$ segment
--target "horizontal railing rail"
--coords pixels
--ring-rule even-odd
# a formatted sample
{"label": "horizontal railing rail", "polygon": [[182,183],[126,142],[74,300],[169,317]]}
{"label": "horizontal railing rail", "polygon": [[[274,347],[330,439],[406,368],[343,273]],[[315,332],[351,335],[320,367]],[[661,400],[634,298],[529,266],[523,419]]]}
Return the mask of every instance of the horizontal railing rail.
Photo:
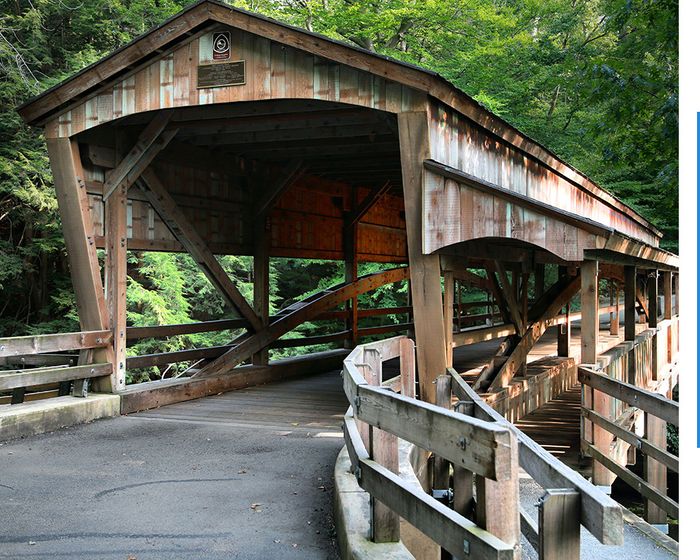
{"label": "horizontal railing rail", "polygon": [[[0,396],[0,403],[20,404],[25,401],[26,389],[31,388],[36,393],[32,399],[40,397],[67,395],[70,391],[71,382],[112,375],[113,367],[111,363],[91,363],[93,350],[110,347],[112,340],[112,332],[107,330],[66,333],[47,334],[0,338],[0,365],[20,369],[0,369],[0,392],[11,392],[11,396]],[[66,353],[78,351],[85,357],[82,364],[76,354]]]}
{"label": "horizontal railing rail", "polygon": [[[600,543],[607,545],[620,545],[623,541],[623,524],[622,509],[615,501],[578,473],[560,461],[489,406],[466,382],[456,371],[450,368],[452,390],[459,400],[461,410],[465,413],[509,427],[517,437],[520,467],[526,471],[536,482],[546,490],[567,489],[577,493],[580,500],[580,511],[576,528],[569,530],[569,538],[577,538],[579,524],[586,528]],[[523,526],[523,533],[530,542],[537,535],[537,530],[527,517]],[[552,526],[545,529],[552,530]]]}
{"label": "horizontal railing rail", "polygon": [[[372,534],[378,542],[398,540],[398,516],[404,518],[456,558],[517,558],[518,542],[508,542],[433,497],[417,485],[410,484],[398,475],[398,437],[453,464],[458,469],[471,472],[480,479],[496,484],[508,481],[512,496],[503,494],[499,498],[517,502],[517,454],[512,453],[517,443],[507,427],[456,413],[449,409],[415,399],[415,347],[411,339],[401,336],[356,347],[343,362],[343,388],[351,405],[345,417],[345,439],[354,472],[360,486],[371,495]],[[399,357],[401,375],[386,382],[382,381],[382,363]],[[392,389],[401,389],[402,394],[395,393]]]}
{"label": "horizontal railing rail", "polygon": [[[613,401],[607,408],[586,406],[585,401],[581,411],[582,418],[592,423],[594,427],[589,436],[582,437],[582,450],[614,475],[622,479],[646,499],[677,519],[679,511],[678,503],[668,496],[665,484],[658,488],[658,478],[647,470],[646,475],[651,480],[647,480],[628,469],[612,451],[612,438],[616,438],[630,445],[635,450],[648,456],[648,460],[659,464],[664,469],[670,469],[677,473],[679,466],[678,457],[649,440],[649,430],[662,432],[661,441],[666,442],[666,422],[678,427],[679,421],[679,407],[678,403],[658,393],[613,378],[584,366],[580,366],[578,376],[582,385],[593,390],[593,402],[596,403],[596,395],[603,395],[632,407],[626,412],[640,412],[645,415],[645,436],[636,433],[633,421],[631,426],[625,426],[624,421],[628,414],[609,418],[610,410],[615,411],[619,409]],[[665,471],[661,478],[665,481]]]}

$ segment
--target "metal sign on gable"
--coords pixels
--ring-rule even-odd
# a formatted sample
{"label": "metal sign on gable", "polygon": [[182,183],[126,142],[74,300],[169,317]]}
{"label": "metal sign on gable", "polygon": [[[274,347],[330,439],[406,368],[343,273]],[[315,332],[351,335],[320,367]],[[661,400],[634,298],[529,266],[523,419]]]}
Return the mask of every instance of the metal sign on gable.
{"label": "metal sign on gable", "polygon": [[231,55],[231,35],[229,31],[222,31],[213,33],[212,40],[212,56],[213,60],[228,60]]}

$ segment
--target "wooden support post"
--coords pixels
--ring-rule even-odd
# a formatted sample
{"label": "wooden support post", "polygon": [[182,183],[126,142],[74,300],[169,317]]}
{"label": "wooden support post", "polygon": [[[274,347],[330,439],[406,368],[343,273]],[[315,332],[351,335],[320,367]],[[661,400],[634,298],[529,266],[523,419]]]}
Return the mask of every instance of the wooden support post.
{"label": "wooden support post", "polygon": [[610,301],[610,306],[614,308],[610,313],[610,336],[618,336],[619,332],[619,292],[617,283],[609,279]]}
{"label": "wooden support post", "polygon": [[[517,291],[517,284],[515,274],[513,276],[513,283],[509,280],[504,265],[499,261],[494,261],[494,265],[498,275],[502,288],[502,298],[506,303],[510,317],[514,323],[518,335],[523,336],[526,330],[526,326],[522,318],[516,295]],[[496,289],[498,289],[498,285],[496,282]]]}
{"label": "wooden support post", "polygon": [[[90,214],[78,143],[67,138],[49,138],[47,143],[65,241],[70,263],[71,277],[74,290],[81,329],[85,331],[94,330],[107,330],[109,323],[93,232],[92,218]],[[95,379],[95,386],[98,390],[115,392],[118,388],[117,376],[113,373],[110,377]],[[95,358],[100,362],[110,362],[114,364],[113,348],[102,348],[95,351]]]}
{"label": "wooden support post", "polygon": [[[583,364],[596,364],[599,329],[598,298],[598,261],[584,261],[581,265],[582,284],[581,293],[581,329],[582,351],[581,360]],[[600,391],[593,391],[588,387],[584,386],[582,396],[585,408],[592,409],[605,418],[610,418],[610,396]],[[587,441],[592,441],[598,449],[607,455],[612,441],[612,435],[599,426],[587,424],[586,431],[591,430],[592,439],[586,437]],[[592,479],[594,484],[605,486],[610,485],[612,481],[610,472],[598,462],[594,462]],[[584,424],[588,423],[584,419]]]}
{"label": "wooden support post", "polygon": [[669,271],[665,271],[663,274],[663,290],[664,306],[663,319],[671,319],[673,314],[673,303],[672,292],[673,274]]}
{"label": "wooden support post", "polygon": [[597,348],[599,333],[598,298],[598,261],[583,261],[581,264],[581,362],[585,364],[595,364],[597,359]]}
{"label": "wooden support post", "polygon": [[[570,303],[567,301],[565,308],[566,321],[558,326],[557,347],[557,355],[560,357],[570,357]],[[568,276],[568,270],[566,266],[559,266],[559,277],[560,279]]]}
{"label": "wooden support post", "polygon": [[400,362],[401,384],[401,394],[410,398],[415,398],[416,394],[415,357],[415,343],[409,338],[403,338],[400,342]]}
{"label": "wooden support post", "polygon": [[[645,454],[644,459],[644,477],[647,482],[665,496],[667,493],[667,467],[662,463]],[[658,447],[659,449],[666,450],[667,446],[667,423],[663,420],[648,413],[645,413],[645,438],[649,443]],[[650,500],[645,500],[644,518],[648,523],[655,524],[667,524],[667,516],[666,512]]]}
{"label": "wooden support post", "polygon": [[679,316],[680,306],[680,277],[679,273],[673,274],[673,294],[675,295],[675,299],[674,314]]}
{"label": "wooden support post", "polygon": [[521,556],[520,535],[519,486],[519,476],[518,441],[514,433],[510,432],[511,472],[511,479],[498,482],[476,475],[476,502],[475,521],[478,526],[486,530],[506,543],[514,547],[513,560],[519,560]]}
{"label": "wooden support post", "polygon": [[[624,291],[624,337],[625,341],[634,341],[636,336],[636,319],[635,321],[637,292],[636,279],[636,266],[624,266],[624,278],[625,282]],[[636,384],[636,363],[631,355],[627,361],[627,382],[633,385]]]}
{"label": "wooden support post", "polygon": [[[462,307],[462,285],[459,280],[455,280],[455,297],[457,309],[457,332],[461,331],[462,327],[462,316],[463,312]],[[489,308],[487,308],[487,313],[489,312]]]}
{"label": "wooden support post", "polygon": [[[263,327],[269,325],[269,277],[270,273],[269,269],[270,261],[269,250],[270,244],[269,240],[270,230],[269,219],[266,215],[256,221],[254,227],[254,259],[253,263],[254,271],[254,310],[260,319]],[[267,365],[269,362],[269,352],[268,347],[252,355],[252,363],[255,365]]]}
{"label": "wooden support post", "polygon": [[[433,467],[433,483],[432,488],[438,490],[443,490],[449,488],[449,462],[445,459],[441,457],[435,456]],[[445,408],[450,409],[451,403],[451,377],[448,375],[441,375],[436,380],[436,405]]]}
{"label": "wooden support post", "polygon": [[[523,323],[528,330],[529,322],[528,316],[529,300],[529,280],[530,274],[527,272],[523,272],[521,276],[521,285],[520,296],[522,308],[521,315]],[[517,372],[522,376],[526,376],[527,372],[527,353],[522,361],[522,363]]]}
{"label": "wooden support post", "polygon": [[[126,297],[127,275],[127,196],[128,186],[122,181],[104,201],[106,249],[105,260],[105,288],[109,321],[113,333],[114,365],[115,370],[113,376],[116,380],[117,390],[124,390],[126,382]],[[116,141],[116,151],[118,158],[123,155],[124,139],[122,134],[117,134]],[[109,180],[115,171],[111,171],[106,174]]]}
{"label": "wooden support post", "polygon": [[[585,364],[595,364],[597,357],[596,349],[598,336],[597,289],[597,261],[584,261],[581,265],[582,284],[581,289],[581,361]],[[583,386],[581,395],[583,408],[593,409],[593,398],[592,391],[589,387]],[[593,427],[591,422],[582,418],[581,424],[583,440],[593,441]]]}
{"label": "wooden support post", "polygon": [[654,270],[650,271],[647,279],[648,301],[648,311],[649,309],[648,324],[648,328],[656,328],[658,325],[659,310],[658,299],[658,271]]}
{"label": "wooden support post", "polygon": [[[346,215],[344,220],[343,233],[344,266],[345,270],[345,282],[353,282],[357,281],[358,275],[357,241],[358,231],[357,222],[352,221],[350,215]],[[348,313],[345,329],[351,332],[350,338],[345,341],[346,348],[354,348],[358,343],[358,315],[357,311],[358,297],[354,297],[346,302],[346,310]]]}
{"label": "wooden support post", "polygon": [[538,300],[542,296],[544,292],[545,278],[545,263],[536,263],[535,268],[535,282],[534,287],[535,295],[535,300]]}
{"label": "wooden support post", "polygon": [[446,366],[452,368],[453,360],[453,350],[452,346],[453,342],[454,322],[454,274],[450,271],[446,271],[444,275],[443,319],[445,340]]}
{"label": "wooden support post", "polygon": [[581,498],[577,491],[570,489],[547,489],[538,504],[539,515],[538,530],[538,559],[543,560],[578,560],[580,556],[580,546]]}
{"label": "wooden support post", "polygon": [[[658,270],[650,270],[647,278],[648,300],[648,311],[649,309],[648,324],[648,328],[657,328],[658,324],[659,311],[658,306]],[[653,380],[657,380],[659,372],[659,333],[652,338],[651,345],[652,354],[651,359],[651,376]]]}
{"label": "wooden support post", "polygon": [[[375,461],[398,475],[398,438],[394,435],[362,423],[365,429],[360,432],[371,459]],[[397,542],[399,538],[399,516],[382,503],[370,496],[371,524],[371,537],[374,542]],[[367,382],[372,385],[379,386],[382,381],[382,357],[376,349],[364,349],[364,361],[366,365],[364,369],[364,375]]]}
{"label": "wooden support post", "polygon": [[399,113],[398,120],[408,248],[411,279],[411,291],[417,352],[417,371],[419,379],[421,399],[435,403],[435,379],[446,372],[446,360],[442,310],[442,297],[439,255],[423,255],[423,199],[422,195],[423,161],[430,157],[427,111]]}

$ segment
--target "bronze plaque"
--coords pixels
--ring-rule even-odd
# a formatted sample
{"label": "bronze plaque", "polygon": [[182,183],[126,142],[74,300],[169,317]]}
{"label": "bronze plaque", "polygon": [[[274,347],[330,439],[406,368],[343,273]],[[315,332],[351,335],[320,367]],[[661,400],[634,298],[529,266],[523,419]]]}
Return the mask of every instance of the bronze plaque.
{"label": "bronze plaque", "polygon": [[218,63],[202,65],[198,65],[197,80],[197,89],[208,88],[245,84],[245,60],[226,63]]}

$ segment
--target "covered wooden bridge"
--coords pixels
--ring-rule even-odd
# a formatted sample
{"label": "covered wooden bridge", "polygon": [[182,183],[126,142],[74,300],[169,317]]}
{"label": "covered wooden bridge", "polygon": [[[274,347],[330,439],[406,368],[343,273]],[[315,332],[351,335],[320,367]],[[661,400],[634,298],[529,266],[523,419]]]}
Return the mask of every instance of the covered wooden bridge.
{"label": "covered wooden bridge", "polygon": [[[677,423],[677,407],[667,399],[677,381],[678,307],[678,257],[659,248],[661,233],[640,215],[533,140],[489,112],[436,74],[208,0],[202,1],[19,108],[26,123],[43,128],[51,161],[82,332],[0,340],[0,356],[7,370],[0,372],[0,426],[21,435],[42,429],[16,419],[22,407],[72,401],[89,393],[117,393],[122,414],[290,377],[339,369],[349,350],[370,337],[404,331],[411,336],[357,348],[346,361],[345,389],[358,419],[383,429],[363,452],[352,411],[344,419],[354,469],[377,468],[359,483],[371,493],[381,491],[380,479],[397,470],[396,436],[435,453],[433,489],[470,487],[454,517],[414,491],[380,496],[374,518],[375,540],[398,540],[397,512],[456,557],[470,557],[467,542],[495,558],[518,557],[521,528],[517,494],[507,496],[521,466],[545,488],[568,488],[582,499],[574,533],[581,523],[605,544],[621,544],[621,517],[596,486],[609,486],[617,475],[643,494],[650,523],[665,523],[667,513],[677,517],[677,503],[666,496],[666,468],[677,469],[677,459],[666,451],[666,422]],[[188,252],[239,318],[182,325],[130,327],[126,317],[127,250]],[[510,425],[578,386],[583,384],[580,451],[594,459],[591,486]],[[272,256],[344,260],[346,281],[269,316],[269,261]],[[234,328],[242,331],[229,345],[144,356],[127,356],[130,340]],[[357,297],[387,283],[410,282],[410,300],[403,309],[358,309]],[[247,301],[214,255],[254,255],[255,300]],[[189,376],[125,387],[126,370],[175,362],[193,362]],[[391,405],[372,384],[382,384],[381,362],[401,356],[403,383],[391,386],[405,395]],[[332,342],[341,349],[268,364],[269,348]],[[344,319],[344,330],[312,339],[286,339],[282,337],[306,321]],[[408,432],[386,412],[418,422],[434,419],[444,430]],[[362,317],[403,313],[403,323],[363,329]],[[570,558],[549,542],[543,525],[539,533],[541,558]],[[384,272],[358,278],[358,261],[387,263]],[[464,286],[484,291],[482,310],[462,301]],[[643,478],[626,468],[636,451],[647,456]],[[487,360],[469,361],[473,346],[492,340]],[[572,321],[580,321],[579,352],[571,351]],[[452,392],[464,410],[442,411],[431,405],[450,406]],[[610,306],[600,305],[599,280],[604,279]],[[461,437],[454,453],[454,429],[474,435]],[[106,249],[104,267],[98,261],[98,249]],[[601,316],[610,332],[600,333]]]}

